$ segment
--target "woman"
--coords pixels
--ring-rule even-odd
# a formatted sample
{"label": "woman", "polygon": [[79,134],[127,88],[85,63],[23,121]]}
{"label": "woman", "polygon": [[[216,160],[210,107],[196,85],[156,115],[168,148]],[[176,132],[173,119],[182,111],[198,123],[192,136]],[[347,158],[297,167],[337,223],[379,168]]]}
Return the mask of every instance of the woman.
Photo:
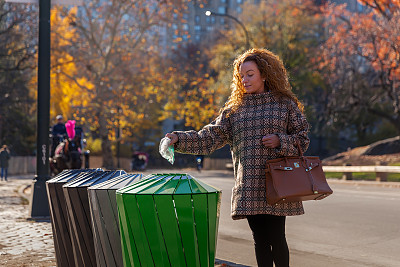
{"label": "woman", "polygon": [[192,131],[176,131],[166,134],[174,145],[176,152],[194,154],[209,154],[226,144],[230,144],[234,168],[235,184],[232,191],[231,215],[234,220],[246,218],[253,234],[257,262],[259,266],[264,266],[289,267],[289,252],[285,235],[285,216],[298,215],[305,213],[301,202],[287,203],[270,206],[266,203],[265,161],[272,159],[287,156],[299,155],[295,145],[297,140],[304,151],[307,150],[309,142],[308,134],[309,126],[303,113],[303,106],[291,90],[286,71],[281,60],[269,50],[263,49],[250,49],[235,59],[234,64],[233,80],[231,86],[232,91],[229,99],[221,110],[219,116],[211,123],[198,132]]}

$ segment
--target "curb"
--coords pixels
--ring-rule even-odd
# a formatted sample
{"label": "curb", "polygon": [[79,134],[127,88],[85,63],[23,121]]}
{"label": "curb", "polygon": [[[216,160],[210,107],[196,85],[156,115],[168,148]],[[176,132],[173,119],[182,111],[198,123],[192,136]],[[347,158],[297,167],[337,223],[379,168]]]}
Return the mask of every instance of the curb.
{"label": "curb", "polygon": [[215,259],[215,267],[250,267],[247,265],[238,264],[231,262],[227,261],[218,259]]}
{"label": "curb", "polygon": [[30,188],[32,186],[30,185],[22,185],[24,186],[19,186],[18,190],[17,191],[20,196],[25,199],[29,202],[30,200],[30,195],[28,195],[24,193],[26,189]]}

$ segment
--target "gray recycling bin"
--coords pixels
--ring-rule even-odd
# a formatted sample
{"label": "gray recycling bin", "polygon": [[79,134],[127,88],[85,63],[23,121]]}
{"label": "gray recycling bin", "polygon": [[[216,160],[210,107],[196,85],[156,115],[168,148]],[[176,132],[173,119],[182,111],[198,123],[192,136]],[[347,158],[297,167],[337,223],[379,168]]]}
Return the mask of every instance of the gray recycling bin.
{"label": "gray recycling bin", "polygon": [[100,267],[114,266],[119,267],[123,267],[123,263],[121,243],[119,227],[118,213],[116,199],[116,190],[123,187],[138,181],[142,178],[142,174],[135,174],[129,173],[114,178],[105,182],[91,186],[88,189],[92,227],[97,266]]}
{"label": "gray recycling bin", "polygon": [[111,179],[125,173],[125,171],[119,170],[117,171],[110,171],[98,172],[94,175],[80,179],[75,179],[63,186],[63,189],[67,206],[68,221],[71,234],[72,246],[75,264],[77,266],[96,266],[96,260],[91,223],[89,203],[87,188],[91,186]]}
{"label": "gray recycling bin", "polygon": [[46,182],[46,186],[48,198],[54,243],[57,266],[60,267],[71,267],[75,266],[72,247],[71,235],[68,223],[68,217],[66,203],[64,193],[62,186],[67,183],[75,179],[79,179],[79,177],[86,177],[92,175],[96,172],[102,172],[102,169],[87,169],[83,170],[77,169],[71,170],[64,170],[56,176]]}

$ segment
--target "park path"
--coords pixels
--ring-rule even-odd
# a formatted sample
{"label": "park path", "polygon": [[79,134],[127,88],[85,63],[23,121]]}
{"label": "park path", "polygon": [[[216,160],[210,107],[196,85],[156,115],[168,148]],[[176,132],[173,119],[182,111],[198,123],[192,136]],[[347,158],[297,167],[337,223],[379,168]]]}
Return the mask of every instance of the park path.
{"label": "park path", "polygon": [[50,222],[37,222],[29,220],[28,212],[29,208],[28,201],[20,195],[23,189],[31,184],[31,180],[21,179],[13,179],[12,177],[7,181],[0,181],[0,266],[56,266],[53,238]]}

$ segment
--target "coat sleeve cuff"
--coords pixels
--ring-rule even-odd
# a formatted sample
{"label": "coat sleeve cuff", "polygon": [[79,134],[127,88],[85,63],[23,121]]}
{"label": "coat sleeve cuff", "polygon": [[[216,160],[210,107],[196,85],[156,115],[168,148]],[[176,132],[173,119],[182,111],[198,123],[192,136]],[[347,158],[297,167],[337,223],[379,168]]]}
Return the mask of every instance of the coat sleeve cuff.
{"label": "coat sleeve cuff", "polygon": [[285,134],[277,133],[279,134],[275,134],[278,136],[280,143],[280,147],[276,148],[275,149],[276,153],[281,156],[286,156],[288,154],[289,148],[289,136]]}

